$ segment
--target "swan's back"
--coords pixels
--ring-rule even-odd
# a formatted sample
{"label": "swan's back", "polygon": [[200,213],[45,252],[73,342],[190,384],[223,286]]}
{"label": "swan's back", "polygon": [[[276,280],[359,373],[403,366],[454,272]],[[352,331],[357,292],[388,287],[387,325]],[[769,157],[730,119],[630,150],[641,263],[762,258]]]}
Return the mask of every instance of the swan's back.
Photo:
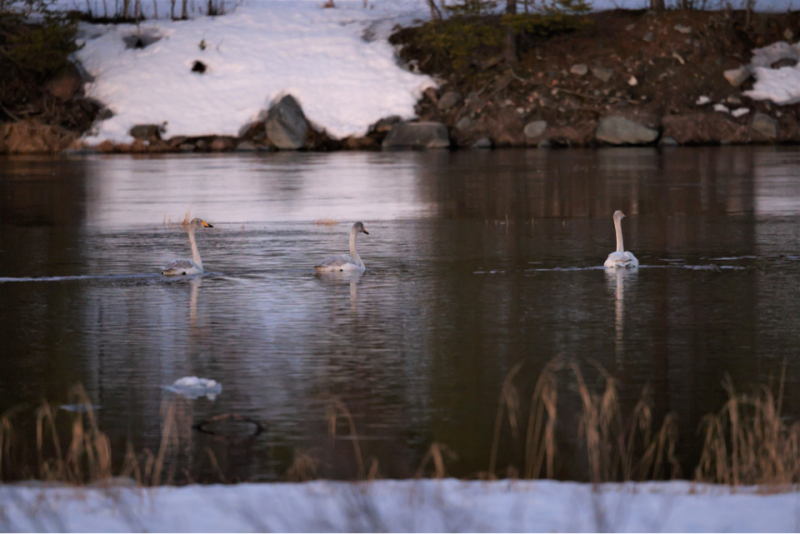
{"label": "swan's back", "polygon": [[349,255],[340,255],[336,256],[329,256],[316,265],[315,264],[315,269],[319,272],[353,270],[364,270],[364,266]]}
{"label": "swan's back", "polygon": [[639,260],[630,252],[627,251],[623,252],[611,252],[604,264],[604,267],[609,268],[637,268],[639,265]]}
{"label": "swan's back", "polygon": [[179,260],[175,260],[167,264],[162,270],[162,274],[168,275],[189,274],[203,273],[203,269],[196,264],[193,260],[187,259],[181,259]]}

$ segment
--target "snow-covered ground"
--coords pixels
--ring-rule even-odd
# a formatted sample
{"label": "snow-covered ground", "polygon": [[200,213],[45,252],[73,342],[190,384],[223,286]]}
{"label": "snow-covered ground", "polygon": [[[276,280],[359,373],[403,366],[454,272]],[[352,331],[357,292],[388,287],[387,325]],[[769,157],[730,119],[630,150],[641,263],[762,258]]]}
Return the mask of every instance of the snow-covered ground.
{"label": "snow-covered ground", "polygon": [[269,531],[593,531],[664,531],[697,532],[796,531],[800,526],[800,492],[760,494],[753,488],[732,489],[684,482],[592,485],[549,481],[466,482],[450,479],[441,481],[431,480],[382,481],[361,484],[329,482],[163,487],[155,489],[118,488],[108,489],[35,488],[19,486],[0,486],[0,529],[19,531]]}
{"label": "snow-covered ground", "polygon": [[[310,121],[336,138],[366,133],[369,125],[392,114],[407,118],[414,116],[414,106],[422,91],[435,83],[429,77],[409,72],[398,65],[393,48],[385,39],[395,23],[408,23],[416,17],[425,17],[427,13],[421,0],[372,0],[366,10],[362,0],[338,0],[335,9],[321,9],[322,1],[245,0],[232,11],[219,17],[199,17],[184,21],[152,19],[136,25],[82,25],[80,39],[86,45],[76,56],[96,81],[86,85],[86,94],[107,105],[115,116],[99,123],[87,140],[92,144],[107,139],[119,142],[130,141],[128,133],[133,124],[166,124],[166,136],[239,135],[242,129],[259,118],[273,100],[288,93],[296,97]],[[156,40],[144,48],[131,48],[124,39],[142,35],[145,43]],[[191,71],[195,60],[208,66],[203,75]],[[160,6],[161,14],[167,12],[167,4]]]}

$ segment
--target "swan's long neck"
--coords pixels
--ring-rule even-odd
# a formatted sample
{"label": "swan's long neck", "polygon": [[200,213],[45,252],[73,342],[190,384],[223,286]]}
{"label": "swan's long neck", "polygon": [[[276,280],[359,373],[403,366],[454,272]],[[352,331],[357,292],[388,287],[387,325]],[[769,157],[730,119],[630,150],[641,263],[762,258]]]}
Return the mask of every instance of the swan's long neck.
{"label": "swan's long neck", "polygon": [[195,228],[190,228],[188,232],[191,245],[192,254],[192,258],[195,263],[202,269],[202,262],[197,246],[195,235]]}
{"label": "swan's long neck", "polygon": [[624,252],[623,239],[621,227],[621,220],[616,217],[615,221],[616,239],[616,251],[622,253]]}
{"label": "swan's long neck", "polygon": [[349,244],[350,248],[350,254],[359,264],[363,265],[363,262],[357,252],[356,247],[356,243],[357,231],[354,227],[351,231]]}

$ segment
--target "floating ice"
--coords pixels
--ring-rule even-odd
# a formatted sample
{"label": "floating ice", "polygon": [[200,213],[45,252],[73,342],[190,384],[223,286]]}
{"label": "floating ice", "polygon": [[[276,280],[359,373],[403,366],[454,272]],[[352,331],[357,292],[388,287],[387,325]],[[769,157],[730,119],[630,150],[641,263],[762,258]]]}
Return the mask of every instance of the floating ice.
{"label": "floating ice", "polygon": [[222,392],[222,385],[211,379],[199,378],[194,376],[180,378],[171,385],[162,387],[167,390],[190,399],[196,399],[205,395],[209,400],[213,400]]}

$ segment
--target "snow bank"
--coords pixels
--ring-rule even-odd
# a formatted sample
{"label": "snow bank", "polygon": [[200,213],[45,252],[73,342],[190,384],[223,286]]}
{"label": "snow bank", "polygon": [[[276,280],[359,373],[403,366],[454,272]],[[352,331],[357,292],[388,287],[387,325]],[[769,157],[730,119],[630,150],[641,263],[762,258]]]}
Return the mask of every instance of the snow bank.
{"label": "snow bank", "polygon": [[779,41],[768,46],[753,50],[753,58],[749,67],[756,79],[752,90],[744,92],[745,95],[756,100],[770,100],[779,105],[785,105],[800,102],[800,62],[793,67],[787,66],[776,69],[769,68],[772,64],[782,59],[800,60],[800,42],[792,45],[784,41]]}
{"label": "snow bank", "polygon": [[0,486],[0,526],[6,530],[67,531],[389,531],[697,531],[794,531],[800,519],[800,492],[760,495],[752,488],[740,488],[736,493],[727,488],[684,482],[592,485],[547,481],[525,482],[465,482],[451,479],[440,481],[429,480],[385,481],[361,484],[322,482],[295,484],[246,484],[227,486],[195,486],[150,489],[122,488],[104,489],[36,488],[20,486]]}
{"label": "snow bank", "polygon": [[[318,1],[268,1],[246,0],[232,12],[220,17],[201,17],[186,21],[149,20],[139,25],[82,25],[80,39],[86,45],[76,55],[95,81],[86,85],[87,95],[106,104],[115,116],[99,123],[86,139],[92,144],[108,139],[118,142],[130,142],[129,131],[134,124],[166,124],[166,136],[238,135],[244,126],[257,120],[272,100],[290,92],[300,103],[308,119],[335,137],[366,133],[368,126],[381,118],[393,115],[409,118],[414,115],[414,106],[422,91],[435,83],[428,77],[409,72],[398,66],[392,46],[384,39],[395,22],[410,22],[410,17],[427,15],[421,0],[373,0],[371,9],[364,9],[362,1],[337,0],[337,9],[323,9]],[[129,47],[141,31],[152,43],[140,49]],[[200,61],[208,67],[203,75],[191,71],[194,61]]]}

